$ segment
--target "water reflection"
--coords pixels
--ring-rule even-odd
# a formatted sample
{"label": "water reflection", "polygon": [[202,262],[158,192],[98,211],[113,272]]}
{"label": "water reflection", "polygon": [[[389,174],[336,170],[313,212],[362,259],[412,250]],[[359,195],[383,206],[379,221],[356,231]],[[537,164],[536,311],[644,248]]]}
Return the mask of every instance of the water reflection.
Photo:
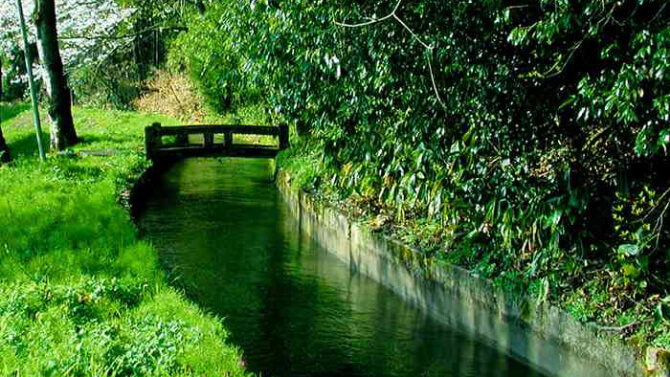
{"label": "water reflection", "polygon": [[140,221],[142,229],[161,251],[163,261],[180,275],[188,292],[204,307],[221,316],[232,335],[231,340],[243,348],[249,369],[264,376],[441,376],[445,377],[540,376],[539,373],[458,331],[444,326],[400,300],[396,295],[370,279],[350,271],[349,267],[322,249],[300,231],[299,223],[291,218],[272,183],[272,167],[267,160],[186,160],[172,167],[156,185]]}

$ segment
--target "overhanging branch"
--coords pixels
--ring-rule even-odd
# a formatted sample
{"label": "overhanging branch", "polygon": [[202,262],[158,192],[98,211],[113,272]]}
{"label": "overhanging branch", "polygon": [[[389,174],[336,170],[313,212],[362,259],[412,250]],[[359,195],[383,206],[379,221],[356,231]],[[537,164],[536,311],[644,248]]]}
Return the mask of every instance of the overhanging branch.
{"label": "overhanging branch", "polygon": [[349,24],[338,21],[334,19],[333,22],[340,27],[353,28],[358,28],[370,26],[391,19],[393,19],[409,32],[413,38],[415,40],[430,53],[426,55],[433,89],[436,97],[441,106],[446,109],[446,106],[439,93],[432,65],[432,52],[436,46],[426,43],[397,15],[397,13],[403,0],[399,0],[392,12],[385,16],[380,18],[370,17],[364,17],[370,21],[354,24]]}

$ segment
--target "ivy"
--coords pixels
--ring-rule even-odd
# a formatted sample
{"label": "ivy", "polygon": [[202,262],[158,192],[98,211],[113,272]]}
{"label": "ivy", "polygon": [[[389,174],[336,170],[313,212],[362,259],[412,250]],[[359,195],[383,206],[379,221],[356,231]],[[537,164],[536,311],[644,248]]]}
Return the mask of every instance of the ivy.
{"label": "ivy", "polygon": [[435,258],[463,263],[491,277],[512,276],[525,282],[542,281],[543,292],[559,292],[555,286],[581,279],[584,268],[606,269],[616,283],[641,295],[667,292],[667,257],[670,246],[666,224],[669,182],[667,146],[670,142],[670,58],[670,7],[662,0],[534,1],[491,0],[468,2],[449,0],[334,2],[298,0],[212,3],[204,17],[193,14],[193,26],[183,38],[185,47],[172,55],[187,65],[212,102],[231,97],[265,101],[270,116],[294,123],[298,134],[310,141],[305,144],[315,177],[303,181],[345,199],[370,202],[402,224],[424,218],[439,225],[440,232],[432,232],[440,247],[428,248]]}

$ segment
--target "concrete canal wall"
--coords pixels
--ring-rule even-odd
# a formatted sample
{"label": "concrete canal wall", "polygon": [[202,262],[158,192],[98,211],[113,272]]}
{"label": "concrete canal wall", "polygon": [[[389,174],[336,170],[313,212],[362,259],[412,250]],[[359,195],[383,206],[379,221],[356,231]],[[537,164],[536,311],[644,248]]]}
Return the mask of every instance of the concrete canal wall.
{"label": "concrete canal wall", "polygon": [[368,276],[386,286],[408,302],[430,313],[433,317],[450,326],[464,331],[514,357],[524,361],[553,376],[566,377],[644,376],[644,368],[632,349],[617,337],[601,334],[593,327],[581,324],[564,311],[546,304],[537,306],[534,301],[510,296],[492,286],[489,281],[477,277],[468,271],[454,265],[435,265],[418,268],[415,259],[420,253],[351,220],[335,208],[317,201],[309,194],[292,188],[290,175],[280,171],[277,175],[277,185],[292,214],[300,224],[302,229],[330,252],[334,254],[352,269]]}

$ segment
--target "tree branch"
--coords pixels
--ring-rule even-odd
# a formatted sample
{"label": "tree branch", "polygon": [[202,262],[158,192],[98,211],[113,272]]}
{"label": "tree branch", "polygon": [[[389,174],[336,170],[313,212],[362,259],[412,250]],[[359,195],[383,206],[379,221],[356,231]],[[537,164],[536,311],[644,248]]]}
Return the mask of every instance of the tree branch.
{"label": "tree branch", "polygon": [[431,79],[435,95],[438,101],[445,110],[447,110],[447,108],[440,95],[437,86],[432,66],[432,48],[430,53],[427,58],[429,67],[429,68]]}
{"label": "tree branch", "polygon": [[359,28],[368,26],[382,22],[393,18],[405,29],[410,33],[413,38],[427,50],[430,52],[427,56],[428,65],[433,89],[436,97],[441,106],[446,110],[446,106],[439,93],[432,65],[432,52],[436,46],[424,42],[397,14],[398,11],[403,0],[399,0],[392,12],[382,18],[366,17],[364,18],[371,20],[366,22],[355,24],[350,24],[339,22],[336,20],[332,20],[336,25],[349,28]]}
{"label": "tree branch", "polygon": [[370,21],[362,23],[356,24],[351,24],[341,23],[335,20],[333,20],[336,25],[344,27],[355,28],[363,27],[371,25],[377,23],[382,22],[391,18],[394,17],[402,2],[402,0],[399,0],[395,7],[391,13],[383,17],[378,19],[374,18],[370,18]]}
{"label": "tree branch", "polygon": [[142,30],[138,32],[130,34],[118,35],[109,35],[87,36],[81,36],[59,37],[58,39],[63,41],[74,40],[117,40],[121,39],[134,38],[141,35],[158,30],[167,31],[188,31],[188,28],[184,26],[177,26],[165,28],[158,26]]}
{"label": "tree branch", "polygon": [[393,14],[393,18],[395,18],[406,30],[410,32],[410,33],[413,37],[415,39],[425,48],[429,50],[433,50],[435,46],[429,45],[421,40],[417,34],[412,30],[395,14]]}
{"label": "tree branch", "polygon": [[617,332],[621,332],[630,328],[643,324],[652,322],[654,320],[648,319],[647,320],[641,321],[634,321],[628,324],[620,326],[604,326],[596,324],[594,324],[594,327],[599,330],[604,331]]}

